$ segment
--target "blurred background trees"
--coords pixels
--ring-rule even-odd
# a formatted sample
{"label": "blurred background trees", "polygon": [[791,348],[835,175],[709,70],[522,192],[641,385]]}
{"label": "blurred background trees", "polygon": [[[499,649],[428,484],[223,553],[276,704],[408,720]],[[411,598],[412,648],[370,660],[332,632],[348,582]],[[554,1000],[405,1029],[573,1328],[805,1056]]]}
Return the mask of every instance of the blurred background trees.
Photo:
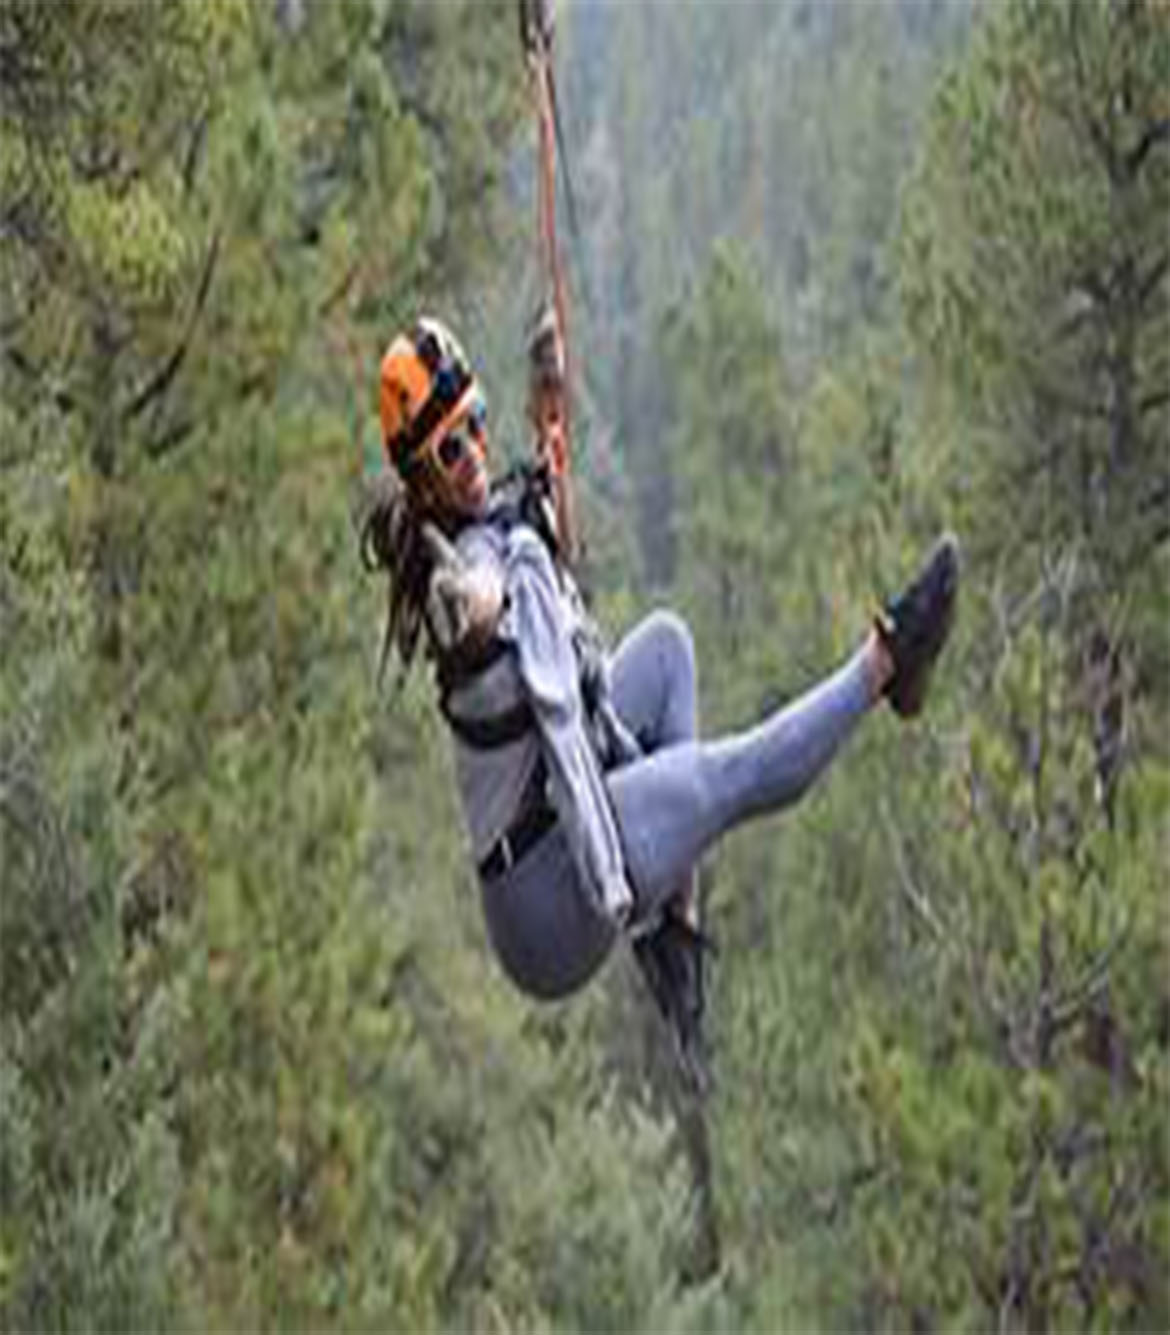
{"label": "blurred background trees", "polygon": [[488,955],[428,682],[375,690],[379,597],[357,565],[352,518],[378,443],[372,391],[380,346],[420,305],[445,311],[485,372],[500,456],[521,454],[522,334],[537,293],[530,239],[530,134],[513,4],[205,0],[156,6],[0,0],[0,997],[0,1312],[11,1329],[282,1326],[657,1329],[958,1326],[1163,1328],[1167,1318],[1167,839],[1168,214],[1170,27],[1157,3],[569,4],[557,14],[563,112],[582,225],[571,249],[581,387],[579,464],[598,610],[615,636],[655,599],[678,605],[697,631],[706,732],[747,723],[808,685],[852,645],[879,594],[901,582],[939,526],[956,526],[968,555],[962,619],[928,718],[913,731],[876,719],[800,811],[734,835],[705,867],[706,900],[721,947],[712,1012],[718,1091],[702,1114],[682,1100],[636,982],[622,960],[572,1004],[535,1008],[511,992]]}

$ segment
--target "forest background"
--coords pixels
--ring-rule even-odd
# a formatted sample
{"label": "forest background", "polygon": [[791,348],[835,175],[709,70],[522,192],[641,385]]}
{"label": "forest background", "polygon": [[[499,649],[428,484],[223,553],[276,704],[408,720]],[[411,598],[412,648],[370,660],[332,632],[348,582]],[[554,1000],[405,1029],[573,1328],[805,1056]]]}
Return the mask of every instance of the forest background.
{"label": "forest background", "polygon": [[419,309],[444,314],[473,353],[490,395],[497,458],[521,457],[524,329],[539,295],[532,221],[533,137],[513,4],[282,0],[133,4],[0,0],[0,1322],[4,1329],[1166,1329],[1170,1324],[1168,765],[1170,458],[1170,12],[1163,0],[562,5],[557,66],[581,233],[570,249],[580,403],[577,457],[596,610],[614,639],[656,603],[678,607],[696,630],[706,734],[754,721],[832,666],[943,525],[959,531],[967,558],[961,620],[926,718],[912,728],[878,716],[802,808],[733,835],[704,866],[705,911],[721,946],[710,1004],[717,1092],[699,1108],[678,1089],[663,1034],[624,956],[571,1004],[538,1007],[513,993],[488,954],[452,786],[448,748],[422,672],[400,689],[374,681],[384,593],[359,567],[354,523],[378,448],[373,386],[381,347]]}

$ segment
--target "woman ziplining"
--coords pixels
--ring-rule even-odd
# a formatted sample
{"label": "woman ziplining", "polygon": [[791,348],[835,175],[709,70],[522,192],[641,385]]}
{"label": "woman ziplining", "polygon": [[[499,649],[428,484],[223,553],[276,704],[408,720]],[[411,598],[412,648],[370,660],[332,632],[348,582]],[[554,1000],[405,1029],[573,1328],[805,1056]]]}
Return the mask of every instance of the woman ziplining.
{"label": "woman ziplining", "polygon": [[493,483],[489,472],[486,410],[478,382],[455,336],[438,320],[425,318],[392,341],[382,361],[379,403],[384,450],[399,484],[375,507],[362,532],[365,559],[390,575],[390,605],[383,655],[396,648],[405,671],[423,635],[436,669],[440,706],[454,737],[457,777],[493,949],[513,983],[535,998],[561,998],[583,986],[625,934],[651,992],[671,1028],[684,1074],[700,1092],[709,1083],[702,1032],[706,938],[698,925],[695,869],[703,853],[735,825],[794,803],[826,766],[861,718],[884,696],[906,718],[922,708],[929,674],[950,629],[957,589],[958,559],[954,538],[942,538],[915,583],[887,605],[850,660],[798,700],[747,732],[708,742],[699,740],[694,653],[688,626],[670,611],[651,613],[609,656],[583,608],[570,568],[578,544],[569,476],[570,397],[566,339],[567,299],[556,234],[556,160],[560,134],[551,55],[553,22],[546,0],[519,0],[520,28],[538,127],[537,240],[549,298],[530,341],[529,421],[535,435],[535,463]]}
{"label": "woman ziplining", "polygon": [[385,450],[399,483],[373,511],[362,535],[367,560],[389,573],[391,593],[387,640],[408,668],[422,637],[434,662],[440,705],[453,735],[457,778],[492,948],[512,982],[533,998],[564,998],[590,980],[622,936],[629,938],[653,995],[671,1025],[684,1070],[699,1089],[707,1084],[702,1034],[704,948],[692,886],[697,861],[727,832],[748,820],[793,805],[821,774],[860,721],[884,698],[902,718],[917,715],[953,618],[959,575],[957,543],[943,536],[908,590],[889,600],[848,661],[787,706],[744,732],[710,740],[699,739],[694,653],[689,629],[674,612],[655,611],[605,654],[560,555],[548,468],[563,456],[557,414],[544,411],[558,384],[555,318],[538,330],[530,413],[537,439],[537,467],[491,482],[485,399],[454,335],[438,320],[425,318],[392,341],[381,363],[380,412]]}

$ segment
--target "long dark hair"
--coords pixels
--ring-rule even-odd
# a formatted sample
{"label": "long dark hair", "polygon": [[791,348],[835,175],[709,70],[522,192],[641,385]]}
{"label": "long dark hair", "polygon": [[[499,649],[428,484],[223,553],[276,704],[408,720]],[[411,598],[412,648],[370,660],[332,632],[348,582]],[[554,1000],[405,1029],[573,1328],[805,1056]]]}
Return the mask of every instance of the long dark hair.
{"label": "long dark hair", "polygon": [[369,484],[365,515],[359,530],[359,550],[364,567],[371,572],[385,571],[388,585],[387,617],[378,664],[378,679],[380,683],[392,650],[396,651],[399,662],[399,684],[405,680],[416,654],[424,627],[429,629],[426,602],[433,561],[422,528],[427,518],[418,499],[396,477],[387,473]]}

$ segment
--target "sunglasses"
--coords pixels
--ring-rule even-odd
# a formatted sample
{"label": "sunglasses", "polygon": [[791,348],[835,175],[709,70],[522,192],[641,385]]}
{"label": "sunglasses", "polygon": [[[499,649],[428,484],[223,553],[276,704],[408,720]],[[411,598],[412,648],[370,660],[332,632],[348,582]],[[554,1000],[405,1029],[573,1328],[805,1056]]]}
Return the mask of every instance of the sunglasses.
{"label": "sunglasses", "polygon": [[443,436],[434,447],[434,452],[444,469],[451,471],[457,466],[465,455],[472,452],[472,441],[482,445],[486,429],[486,409],[482,402],[475,402],[458,426]]}

